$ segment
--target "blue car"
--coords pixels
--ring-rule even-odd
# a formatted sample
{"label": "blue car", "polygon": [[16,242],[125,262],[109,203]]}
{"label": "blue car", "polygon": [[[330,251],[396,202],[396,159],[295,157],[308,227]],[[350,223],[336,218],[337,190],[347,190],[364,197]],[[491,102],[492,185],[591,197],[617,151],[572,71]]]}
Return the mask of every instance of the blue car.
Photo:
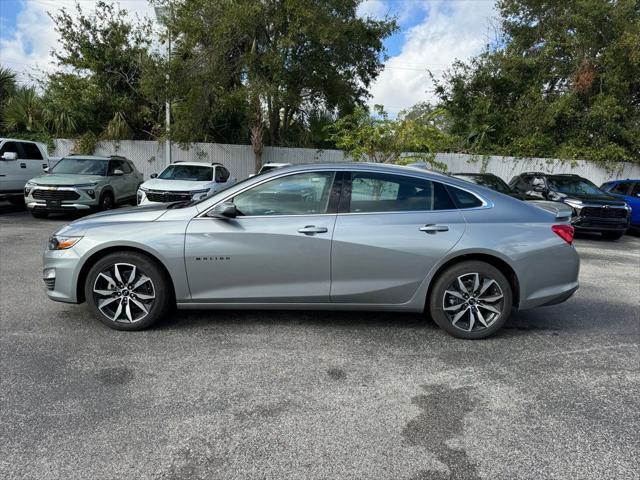
{"label": "blue car", "polygon": [[617,196],[625,200],[632,209],[631,218],[631,228],[640,229],[640,179],[628,179],[624,180],[616,180],[603,183],[600,188],[609,194]]}

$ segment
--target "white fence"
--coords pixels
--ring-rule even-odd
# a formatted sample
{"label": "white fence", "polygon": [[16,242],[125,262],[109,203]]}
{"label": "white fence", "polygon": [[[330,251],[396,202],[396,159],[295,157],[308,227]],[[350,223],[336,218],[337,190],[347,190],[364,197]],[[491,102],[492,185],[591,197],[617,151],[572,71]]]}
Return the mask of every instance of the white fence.
{"label": "white fence", "polygon": [[[640,165],[628,163],[620,164],[616,171],[608,171],[596,163],[585,161],[570,162],[538,158],[486,157],[458,154],[442,153],[436,155],[436,160],[445,164],[450,172],[477,172],[484,171],[495,174],[507,181],[517,174],[526,171],[544,171],[550,173],[575,173],[587,178],[599,185],[607,180],[621,178],[640,178]],[[254,155],[250,145],[242,145],[195,143],[188,149],[183,149],[176,145],[172,145],[172,159],[184,161],[219,162],[225,165],[237,178],[242,179],[254,172]],[[152,141],[140,141],[125,140],[116,142],[101,142],[95,152],[96,155],[119,154],[131,159],[147,179],[153,173],[158,173],[166,166],[165,157],[165,144]],[[350,160],[341,150],[322,150],[298,148],[264,147],[262,162],[282,162],[295,164],[325,162],[341,162]],[[57,139],[51,156],[65,156],[73,149],[73,140]]]}

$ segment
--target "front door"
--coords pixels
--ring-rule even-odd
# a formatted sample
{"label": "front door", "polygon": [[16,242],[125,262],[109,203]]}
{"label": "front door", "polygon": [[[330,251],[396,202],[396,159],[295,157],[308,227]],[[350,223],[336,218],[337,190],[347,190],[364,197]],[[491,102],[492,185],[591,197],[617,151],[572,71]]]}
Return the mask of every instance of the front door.
{"label": "front door", "polygon": [[[26,182],[30,178],[26,169],[27,165],[24,159],[20,159],[22,153],[19,147],[19,142],[9,141],[5,141],[0,147],[0,192],[18,192],[22,190]],[[15,154],[17,158],[13,160],[5,160],[1,158],[5,152]]]}
{"label": "front door", "polygon": [[409,302],[434,265],[460,240],[465,228],[464,218],[455,208],[444,186],[440,183],[408,176],[355,171],[351,174],[351,182],[346,182],[335,227],[332,251],[332,276],[331,301],[337,303],[386,304],[399,304]]}
{"label": "front door", "polygon": [[240,214],[237,218],[229,219],[198,217],[191,221],[187,227],[185,247],[185,260],[192,300],[198,302],[239,303],[293,303],[300,302],[323,303],[329,302],[331,241],[336,217],[330,205],[335,174],[332,170],[291,174],[269,180],[237,194],[231,199]]}

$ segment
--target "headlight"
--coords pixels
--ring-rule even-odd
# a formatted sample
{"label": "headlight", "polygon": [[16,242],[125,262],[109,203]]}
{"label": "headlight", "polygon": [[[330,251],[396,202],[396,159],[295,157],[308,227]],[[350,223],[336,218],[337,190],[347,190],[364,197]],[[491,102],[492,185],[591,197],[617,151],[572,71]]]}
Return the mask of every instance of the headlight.
{"label": "headlight", "polygon": [[583,206],[583,205],[582,201],[573,199],[565,199],[564,202],[565,203],[570,206],[577,210],[580,210]]}
{"label": "headlight", "polygon": [[139,191],[141,191],[145,193],[149,191],[148,190],[146,187],[141,186],[137,189],[139,189]]}
{"label": "headlight", "polygon": [[192,191],[190,192],[191,194],[192,200],[198,200],[205,197],[209,192],[209,189],[203,189],[201,190]]}
{"label": "headlight", "polygon": [[50,238],[48,244],[48,250],[63,250],[68,249],[74,246],[83,237],[73,236],[61,236],[55,235]]}
{"label": "headlight", "polygon": [[25,197],[28,196],[31,191],[35,185],[36,184],[34,184],[27,182],[24,189],[24,195]]}

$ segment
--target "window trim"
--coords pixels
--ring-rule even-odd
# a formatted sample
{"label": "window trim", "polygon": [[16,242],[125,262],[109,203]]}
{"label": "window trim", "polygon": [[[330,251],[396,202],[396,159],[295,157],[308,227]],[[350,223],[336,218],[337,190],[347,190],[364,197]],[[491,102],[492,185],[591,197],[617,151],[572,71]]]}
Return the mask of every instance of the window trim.
{"label": "window trim", "polygon": [[[382,212],[367,212],[341,213],[337,208],[335,213],[311,214],[298,214],[278,215],[256,216],[244,216],[238,217],[235,219],[254,218],[272,218],[295,217],[349,215],[379,215],[400,214],[435,213],[469,211],[494,208],[494,202],[469,189],[440,179],[434,179],[416,176],[408,172],[394,172],[389,175],[394,175],[403,176],[411,178],[419,178],[434,182],[438,182],[446,187],[457,188],[473,195],[481,201],[482,205],[476,207],[466,208],[458,208],[443,210],[434,210]],[[334,188],[340,175],[342,178],[342,184],[340,188],[340,204],[343,195],[345,194],[345,183],[344,178],[353,171],[373,173],[386,173],[375,170],[363,169],[354,170],[347,167],[340,168],[325,168],[281,173],[272,177],[262,179],[262,181],[252,184],[232,194],[228,195],[196,215],[193,219],[217,220],[206,215],[218,205],[250,189],[272,180],[302,173],[309,173],[324,172],[328,171],[335,172],[334,183]],[[327,210],[331,205],[331,197]],[[334,195],[334,189],[332,189],[331,195]]]}
{"label": "window trim", "polygon": [[[339,204],[338,215],[370,215],[399,214],[431,213],[438,212],[468,211],[493,207],[493,203],[481,196],[471,190],[436,179],[424,178],[406,174],[399,172],[390,173],[365,170],[345,170],[344,186]],[[424,180],[434,183],[438,183],[444,188],[452,203],[455,207],[456,203],[450,193],[449,189],[456,188],[470,194],[480,201],[482,205],[466,208],[441,209],[415,210],[381,211],[375,212],[350,212],[350,200],[352,181],[352,174],[355,172],[362,172],[393,176],[400,176]]]}

